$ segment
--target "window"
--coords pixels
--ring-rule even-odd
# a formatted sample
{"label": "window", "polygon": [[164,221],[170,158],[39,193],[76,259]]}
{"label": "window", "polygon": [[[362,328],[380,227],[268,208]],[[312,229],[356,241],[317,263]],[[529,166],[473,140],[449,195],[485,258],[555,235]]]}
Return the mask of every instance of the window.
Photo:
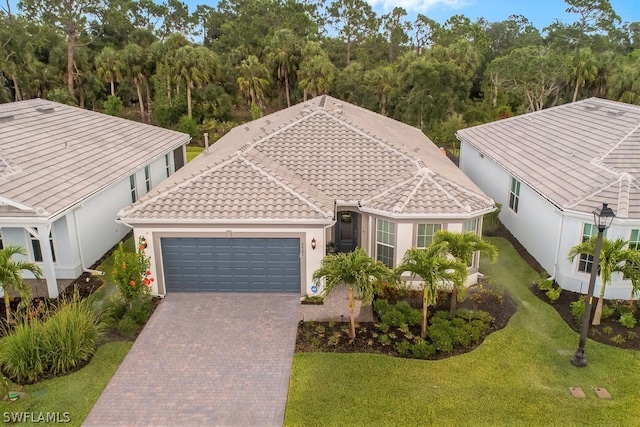
{"label": "window", "polygon": [[[43,257],[41,245],[39,239],[29,233],[33,252],[34,261],[39,262],[43,262]],[[53,237],[50,231],[49,237],[49,241],[52,257],[53,262],[56,262],[56,256],[54,248]]]}
{"label": "window", "polygon": [[149,192],[151,189],[151,181],[150,166],[145,166],[144,172],[145,174],[145,182],[146,192]]}
{"label": "window", "polygon": [[130,185],[131,199],[132,203],[137,201],[137,191],[136,186],[135,175],[131,175],[130,178]]}
{"label": "window", "polygon": [[470,233],[477,234],[477,227],[478,219],[477,218],[467,221],[465,221],[463,225],[463,232],[466,233]]}
{"label": "window", "polygon": [[394,266],[394,255],[395,233],[395,224],[388,221],[377,219],[377,226],[376,253],[377,260],[381,261],[386,265],[391,268]]}
{"label": "window", "polygon": [[418,224],[417,235],[416,247],[421,248],[425,248],[430,245],[436,232],[442,230],[442,224]]}
{"label": "window", "polygon": [[171,173],[170,154],[165,154],[165,160],[166,176],[167,178],[170,177]]}
{"label": "window", "polygon": [[[593,262],[593,256],[586,254],[581,254],[579,260],[578,267],[578,271],[586,273],[590,273],[592,268]],[[597,235],[598,231],[597,227],[593,224],[584,223],[583,227],[583,231],[581,243],[588,240],[592,237]]]}
{"label": "window", "polygon": [[518,212],[519,203],[520,189],[521,182],[511,176],[511,183],[509,199],[509,208],[516,213]]}
{"label": "window", "polygon": [[636,250],[640,250],[640,230],[636,229],[632,229],[634,230],[631,230],[631,236],[629,242],[629,248],[632,249]]}

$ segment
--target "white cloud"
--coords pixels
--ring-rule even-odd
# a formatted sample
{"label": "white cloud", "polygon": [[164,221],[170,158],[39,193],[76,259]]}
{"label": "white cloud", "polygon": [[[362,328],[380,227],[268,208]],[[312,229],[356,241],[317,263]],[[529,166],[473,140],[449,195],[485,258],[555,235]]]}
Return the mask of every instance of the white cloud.
{"label": "white cloud", "polygon": [[457,10],[469,5],[473,1],[467,0],[365,0],[375,8],[380,7],[386,12],[390,11],[395,7],[403,7],[409,12],[418,12],[423,13],[435,8],[439,8]]}

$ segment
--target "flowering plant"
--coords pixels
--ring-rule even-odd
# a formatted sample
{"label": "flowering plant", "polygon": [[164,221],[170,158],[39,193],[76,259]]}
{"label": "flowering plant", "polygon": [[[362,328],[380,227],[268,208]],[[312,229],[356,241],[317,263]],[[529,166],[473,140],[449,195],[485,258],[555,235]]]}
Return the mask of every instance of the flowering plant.
{"label": "flowering plant", "polygon": [[113,271],[113,278],[118,287],[125,301],[130,305],[132,301],[150,293],[150,288],[154,280],[149,269],[150,263],[150,258],[144,253],[144,245],[140,242],[135,252],[131,252],[125,251],[121,242],[114,254],[115,265]]}

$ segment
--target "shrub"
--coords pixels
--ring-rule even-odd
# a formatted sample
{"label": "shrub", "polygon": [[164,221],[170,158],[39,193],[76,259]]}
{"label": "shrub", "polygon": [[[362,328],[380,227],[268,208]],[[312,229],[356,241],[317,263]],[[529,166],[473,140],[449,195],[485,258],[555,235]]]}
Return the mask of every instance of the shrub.
{"label": "shrub", "polygon": [[127,314],[117,323],[117,329],[120,334],[125,337],[130,338],[134,337],[139,330],[139,326],[133,318]]}
{"label": "shrub", "polygon": [[548,291],[552,289],[553,289],[553,281],[548,279],[543,279],[538,285],[538,289],[541,291]]}
{"label": "shrub", "polygon": [[436,345],[427,342],[419,337],[413,345],[412,343],[410,350],[415,357],[419,359],[427,359],[431,356],[436,353]]}
{"label": "shrub", "polygon": [[180,117],[177,126],[177,131],[189,134],[194,141],[200,138],[201,129],[197,122],[192,118],[191,119],[188,115],[184,115]]}
{"label": "shrub", "polygon": [[583,318],[585,311],[585,299],[584,297],[580,297],[577,301],[572,302],[570,305],[571,309],[571,313],[574,318],[579,321]]}
{"label": "shrub", "polygon": [[144,252],[144,248],[141,238],[136,252],[131,252],[125,251],[121,241],[114,255],[114,261],[113,280],[117,285],[124,300],[128,303],[131,309],[133,299],[134,300],[149,294],[149,288],[154,280],[149,269],[150,263],[150,258]]}
{"label": "shrub", "polygon": [[621,334],[617,334],[617,335],[611,338],[611,341],[617,344],[623,344],[625,341],[626,343],[626,338],[622,335]]}
{"label": "shrub", "polygon": [[389,304],[386,300],[378,300],[373,304],[380,318],[382,324],[399,327],[403,325],[417,325],[421,323],[421,311],[417,309],[413,309],[405,300],[394,305]]}
{"label": "shrub", "polygon": [[409,341],[405,340],[402,340],[402,341],[395,344],[394,347],[398,354],[403,355],[403,356],[409,353],[410,349],[411,349],[412,345]]}
{"label": "shrub", "polygon": [[605,326],[602,328],[602,332],[605,334],[609,335],[613,333],[613,328],[610,326]]}
{"label": "shrub", "polygon": [[562,289],[559,287],[555,288],[552,288],[546,291],[546,295],[549,300],[553,302],[559,299]]}
{"label": "shrub", "polygon": [[631,328],[635,327],[637,323],[637,319],[635,317],[633,313],[626,313],[621,315],[619,319],[619,323],[624,326],[631,329]]}
{"label": "shrub", "polygon": [[601,317],[602,319],[606,319],[612,316],[615,312],[615,308],[607,304],[604,304],[602,308]]}
{"label": "shrub", "polygon": [[104,113],[112,116],[121,117],[124,106],[122,100],[118,96],[114,95],[108,96],[106,101],[103,102],[103,107]]}
{"label": "shrub", "polygon": [[34,319],[31,323],[19,322],[7,335],[3,340],[0,350],[0,364],[3,372],[15,382],[20,384],[36,382],[44,373],[48,362],[48,358],[44,343],[45,338],[44,325],[40,320]]}
{"label": "shrub", "polygon": [[428,332],[428,336],[438,351],[449,352],[453,350],[453,346],[452,331],[450,323],[447,321],[441,320],[435,322],[429,327]]}
{"label": "shrub", "polygon": [[391,340],[388,334],[383,334],[378,338],[378,342],[384,346],[389,345],[391,341]]}
{"label": "shrub", "polygon": [[97,313],[92,305],[87,300],[81,301],[77,295],[62,303],[51,317],[45,323],[45,338],[44,342],[50,366],[50,372],[55,375],[62,374],[76,368],[90,359],[96,350],[96,343],[103,330],[102,326],[99,322]]}

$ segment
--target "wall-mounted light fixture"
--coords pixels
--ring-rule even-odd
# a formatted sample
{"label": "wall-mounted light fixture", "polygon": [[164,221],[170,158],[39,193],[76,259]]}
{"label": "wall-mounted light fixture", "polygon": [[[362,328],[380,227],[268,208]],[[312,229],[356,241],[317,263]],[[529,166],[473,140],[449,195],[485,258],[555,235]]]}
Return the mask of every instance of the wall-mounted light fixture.
{"label": "wall-mounted light fixture", "polygon": [[317,245],[316,240],[315,238],[314,238],[312,238],[311,243],[311,247],[314,251]]}
{"label": "wall-mounted light fixture", "polygon": [[145,237],[141,237],[139,242],[142,249],[146,249],[148,245],[146,240]]}

